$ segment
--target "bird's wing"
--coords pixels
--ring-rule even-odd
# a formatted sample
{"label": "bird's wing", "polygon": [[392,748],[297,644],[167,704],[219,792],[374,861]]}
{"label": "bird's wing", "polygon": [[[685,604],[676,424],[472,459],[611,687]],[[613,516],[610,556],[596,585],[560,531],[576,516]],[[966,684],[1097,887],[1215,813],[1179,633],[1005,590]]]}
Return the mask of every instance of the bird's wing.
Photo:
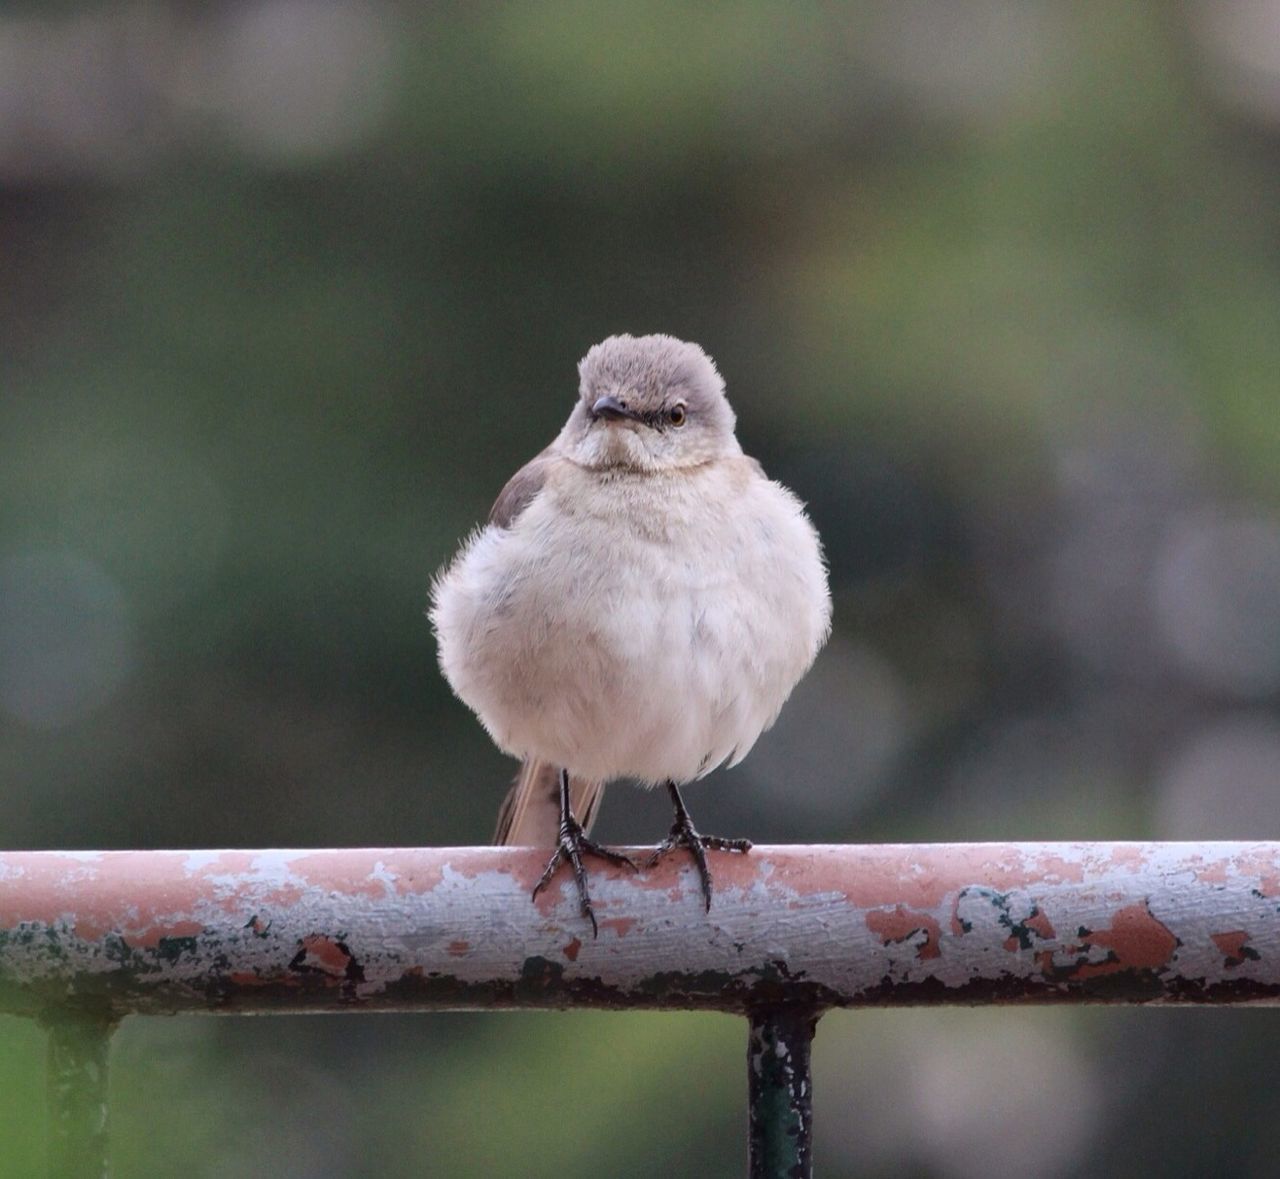
{"label": "bird's wing", "polygon": [[542,489],[553,465],[559,457],[550,445],[518,470],[508,481],[499,494],[488,516],[488,523],[500,528],[510,528]]}
{"label": "bird's wing", "polygon": [[[493,842],[499,846],[555,846],[559,832],[559,770],[549,763],[529,759],[523,763],[500,809]],[[604,785],[570,776],[570,807],[585,832],[589,832],[599,807]]]}
{"label": "bird's wing", "polygon": [[[559,800],[559,771],[554,765],[530,759],[524,762],[500,808],[494,838],[495,845],[536,846],[554,846],[558,838],[560,817]],[[487,521],[498,528],[510,528],[542,489],[553,465],[561,459],[552,446],[548,447],[513,475],[499,494]],[[570,803],[575,816],[585,831],[589,831],[596,814],[603,791],[603,784],[570,776]]]}

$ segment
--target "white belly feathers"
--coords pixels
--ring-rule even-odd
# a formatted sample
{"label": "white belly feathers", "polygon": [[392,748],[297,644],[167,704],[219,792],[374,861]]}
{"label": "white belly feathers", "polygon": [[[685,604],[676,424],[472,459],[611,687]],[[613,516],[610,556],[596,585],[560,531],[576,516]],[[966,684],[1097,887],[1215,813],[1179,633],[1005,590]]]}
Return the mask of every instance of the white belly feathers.
{"label": "white belly feathers", "polygon": [[[592,780],[633,777],[647,783],[690,781],[725,761],[738,761],[774,720],[795,683],[809,667],[829,629],[830,611],[819,541],[795,497],[780,485],[746,475],[734,462],[659,476],[600,472],[566,464],[508,529],[489,526],[475,534],[435,586],[432,614],[439,638],[441,667],[454,690],[478,715],[498,746],[515,756],[542,759]],[[707,502],[731,503],[732,510],[708,511]],[[673,561],[677,552],[697,553],[697,560]]]}

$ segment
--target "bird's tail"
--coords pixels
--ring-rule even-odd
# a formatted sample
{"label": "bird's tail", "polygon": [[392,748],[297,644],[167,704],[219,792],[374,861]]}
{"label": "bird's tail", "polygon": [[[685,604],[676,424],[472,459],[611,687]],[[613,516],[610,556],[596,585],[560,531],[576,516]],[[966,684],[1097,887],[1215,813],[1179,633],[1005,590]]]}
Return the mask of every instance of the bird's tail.
{"label": "bird's tail", "polygon": [[[559,832],[559,770],[551,764],[530,759],[524,762],[500,808],[493,841],[495,845],[551,847],[556,844]],[[604,788],[604,783],[588,781],[571,775],[569,781],[570,805],[584,832],[588,832],[598,811]]]}

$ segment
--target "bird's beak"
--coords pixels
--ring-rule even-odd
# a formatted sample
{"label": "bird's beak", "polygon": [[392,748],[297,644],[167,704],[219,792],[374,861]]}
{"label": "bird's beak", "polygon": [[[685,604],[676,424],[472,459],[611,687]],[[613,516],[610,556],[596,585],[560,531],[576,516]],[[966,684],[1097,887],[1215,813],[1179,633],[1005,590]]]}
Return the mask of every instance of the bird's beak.
{"label": "bird's beak", "polygon": [[640,415],[615,397],[610,394],[597,399],[592,406],[592,414],[594,418],[603,418],[608,421],[631,420],[635,421],[640,419]]}

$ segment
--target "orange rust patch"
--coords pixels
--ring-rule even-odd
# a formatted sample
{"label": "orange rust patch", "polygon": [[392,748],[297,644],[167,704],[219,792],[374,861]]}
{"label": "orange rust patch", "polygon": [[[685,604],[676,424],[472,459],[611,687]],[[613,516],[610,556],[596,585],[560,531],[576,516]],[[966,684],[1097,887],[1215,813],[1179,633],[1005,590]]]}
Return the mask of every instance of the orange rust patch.
{"label": "orange rust patch", "polygon": [[492,849],[493,858],[477,860],[470,851],[465,857],[451,862],[450,866],[461,875],[472,879],[482,871],[499,870],[509,873],[524,892],[530,893],[540,878],[549,858],[550,849],[526,849],[501,847]]}
{"label": "orange rust patch", "polygon": [[[895,855],[889,848],[872,848],[851,872],[837,857],[818,854],[808,857],[809,864],[796,864],[795,869],[788,871],[789,865],[773,875],[772,880],[785,883],[800,893],[831,892],[843,896],[853,906],[866,909],[878,909],[898,901],[923,908],[937,906],[951,892],[964,886],[970,873],[953,860],[950,865],[917,863],[915,872],[904,877],[900,852]],[[975,867],[973,879],[980,879],[981,871]]]}
{"label": "orange rust patch", "polygon": [[[119,851],[85,855],[42,853],[4,853],[5,879],[0,881],[0,928],[29,923],[51,925],[70,917],[82,935],[93,941],[116,929],[137,945],[153,945],[165,936],[185,936],[202,928],[193,919],[199,906],[214,905],[233,916],[263,903],[261,878],[255,865],[265,853],[257,851],[224,851],[207,858],[209,853]],[[418,882],[443,875],[439,851],[355,850],[307,854],[285,862],[304,884],[377,898],[386,892],[383,881],[372,875],[381,860],[398,882],[406,874]],[[302,897],[304,890],[295,883],[272,888],[266,903],[290,906]],[[193,855],[205,860],[189,868]]]}
{"label": "orange rust patch", "polygon": [[1236,930],[1227,932],[1211,934],[1212,940],[1224,956],[1224,968],[1231,969],[1239,966],[1249,959],[1258,960],[1259,954],[1249,946],[1250,936],[1246,931]]}
{"label": "orange rust patch", "polygon": [[1147,851],[1144,846],[1133,844],[1118,845],[1112,849],[1111,862],[1113,866],[1127,868],[1131,871],[1137,872],[1142,870],[1146,863],[1147,857]]}
{"label": "orange rust patch", "polygon": [[1268,898],[1280,896],[1280,866],[1275,855],[1262,848],[1233,857],[1232,864],[1241,875],[1256,877],[1258,881],[1257,888],[1261,896]]}
{"label": "orange rust patch", "polygon": [[1229,957],[1238,958],[1240,950],[1249,939],[1249,935],[1242,929],[1228,932],[1211,934],[1211,939],[1223,953]]}
{"label": "orange rust patch", "polygon": [[[749,889],[760,880],[765,860],[751,851],[742,853],[719,850],[708,850],[706,854],[709,867],[714,879],[715,888],[743,890]],[[693,862],[688,852],[682,850],[664,858],[655,868],[643,874],[661,877],[666,870],[673,870],[678,874]],[[776,880],[778,876],[776,872],[771,878]]]}
{"label": "orange rust patch", "polygon": [[242,876],[251,872],[258,852],[229,850],[218,853],[217,858],[195,870],[194,875],[200,878],[208,878],[222,876]]}
{"label": "orange rust patch", "polygon": [[302,947],[310,960],[307,965],[335,975],[345,975],[351,955],[336,942],[324,935],[311,935],[302,939]]}
{"label": "orange rust patch", "polygon": [[1081,883],[1085,879],[1086,867],[1081,861],[1070,861],[1055,853],[1044,853],[1031,860],[1031,871],[1028,877],[1017,882],[1022,885],[1029,885],[1035,883]]}
{"label": "orange rust patch", "polygon": [[917,957],[922,960],[937,958],[940,954],[940,928],[937,921],[927,913],[915,912],[900,905],[891,911],[881,910],[869,912],[866,916],[867,927],[886,945],[907,941],[919,932],[925,932],[925,940],[917,951]]}
{"label": "orange rust patch", "polygon": [[[544,933],[562,927],[562,924],[555,919],[555,909],[562,901],[571,904],[573,908],[574,920],[580,915],[585,919],[580,913],[577,889],[571,873],[567,873],[567,879],[556,878],[532,900],[532,904],[547,921],[543,928]],[[601,898],[592,889],[590,897],[593,908],[598,915],[610,907],[611,902]],[[597,923],[601,928],[607,923],[601,917]]]}
{"label": "orange rust patch", "polygon": [[[1227,864],[1220,859],[1211,863],[1200,865],[1198,864],[1195,870],[1197,879],[1202,883],[1213,884],[1226,884],[1228,880]],[[1198,862],[1200,857],[1194,857]]]}
{"label": "orange rust patch", "polygon": [[150,946],[167,936],[190,936],[204,927],[191,918],[198,903],[211,899],[209,884],[185,868],[190,852],[161,853],[124,851],[81,856],[46,853],[6,853],[3,860],[10,873],[0,884],[0,928],[31,922],[52,926],[67,917],[73,918],[77,932],[88,940],[98,940],[110,931],[118,931],[135,945]]}
{"label": "orange rust patch", "polygon": [[581,949],[582,943],[580,939],[575,937],[564,947],[563,952],[566,958],[573,963],[576,960]]}
{"label": "orange rust patch", "polygon": [[338,851],[326,851],[289,860],[288,869],[311,886],[351,896],[364,896],[375,899],[385,896],[388,889],[385,880],[373,874],[379,871],[379,865],[386,867],[387,853],[380,849],[345,849]]}
{"label": "orange rust patch", "polygon": [[1057,936],[1054,927],[1043,910],[1037,907],[1034,913],[1023,921],[1025,927],[1035,932],[1042,938],[1051,939]]}
{"label": "orange rust patch", "polygon": [[204,931],[204,925],[199,921],[179,921],[166,925],[158,925],[141,929],[123,928],[120,932],[124,941],[131,947],[147,949],[155,948],[161,940],[169,938],[195,937]]}
{"label": "orange rust patch", "polygon": [[275,906],[286,908],[296,904],[304,895],[304,891],[301,887],[294,885],[283,885],[264,895],[261,902],[265,905]]}
{"label": "orange rust patch", "polygon": [[464,956],[470,951],[471,947],[469,942],[465,940],[453,940],[446,947],[446,952],[449,956],[458,957]]}
{"label": "orange rust patch", "polygon": [[0,926],[12,927],[21,923],[54,924],[69,912],[87,929],[104,931],[116,929],[127,920],[147,927],[180,909],[188,911],[206,892],[186,874],[183,855],[158,855],[154,853],[118,852],[99,854],[91,858],[43,853],[6,853],[6,865],[17,872],[0,885]]}
{"label": "orange rust patch", "polygon": [[[551,918],[556,906],[568,895],[565,890],[565,881],[557,876],[544,888],[532,897],[532,902],[542,917]],[[566,868],[569,887],[574,887],[571,875]]]}
{"label": "orange rust patch", "polygon": [[[768,847],[759,849],[773,868],[769,878],[771,885],[782,884],[802,895],[827,892],[843,896],[853,907],[876,910],[899,903],[920,910],[936,908],[965,887],[979,882],[1001,891],[1047,883],[1083,881],[1086,867],[1052,851],[1030,852],[1008,843],[961,846],[884,845],[859,849],[857,861],[851,865],[846,849],[827,847],[797,849]],[[720,864],[732,869],[734,861],[751,861],[752,855],[717,860],[717,882],[721,872]],[[910,871],[903,872],[904,862],[913,865]]]}
{"label": "orange rust patch", "polygon": [[1167,927],[1153,916],[1145,900],[1115,911],[1110,928],[1091,932],[1080,938],[1083,946],[1100,946],[1111,951],[1106,961],[1098,963],[1083,963],[1072,972],[1074,978],[1083,979],[1129,970],[1155,970],[1167,964],[1177,948],[1177,939]]}
{"label": "orange rust patch", "polygon": [[[638,875],[623,869],[611,867],[610,872],[625,879],[633,879],[640,888],[666,892],[669,899],[678,900],[686,895],[685,872],[693,866],[693,860],[687,851],[682,849],[664,857],[656,865],[643,867]],[[758,880],[765,861],[756,856],[754,864],[752,852],[737,853],[707,849],[706,856],[716,890],[748,889]],[[642,863],[651,848],[623,849]]]}
{"label": "orange rust patch", "polygon": [[[466,858],[450,865],[462,876],[472,877],[483,871],[501,871],[507,873],[527,892],[531,892],[548,864],[550,849],[533,849],[496,847],[491,849],[466,849]],[[629,869],[609,864],[590,856],[586,862],[591,878],[622,878],[635,881],[643,887],[652,873],[643,873],[638,876]],[[649,849],[619,846],[618,850],[635,858]],[[560,881],[562,873],[567,874],[572,883],[571,871],[563,864],[558,867],[555,879]]]}
{"label": "orange rust patch", "polygon": [[392,887],[398,896],[420,895],[431,891],[444,880],[444,864],[433,855],[430,860],[419,850],[407,852],[392,850],[384,857],[384,865],[393,877]]}
{"label": "orange rust patch", "polygon": [[617,917],[599,920],[599,927],[602,931],[607,928],[613,930],[619,938],[625,937],[636,924],[636,919],[632,917]]}

